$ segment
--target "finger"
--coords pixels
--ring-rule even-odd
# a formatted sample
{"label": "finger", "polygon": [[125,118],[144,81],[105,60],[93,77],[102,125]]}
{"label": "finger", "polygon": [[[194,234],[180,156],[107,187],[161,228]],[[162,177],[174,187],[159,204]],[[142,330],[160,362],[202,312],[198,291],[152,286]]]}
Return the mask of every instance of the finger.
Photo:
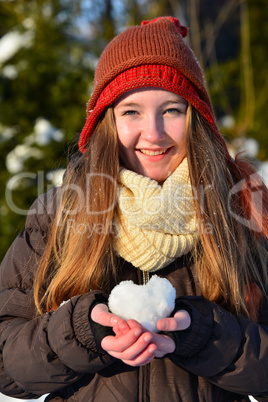
{"label": "finger", "polygon": [[188,328],[190,326],[191,322],[191,318],[189,314],[186,310],[179,310],[179,311],[175,313],[174,317],[167,318],[159,320],[157,323],[157,328],[161,331],[173,331],[184,330]]}
{"label": "finger", "polygon": [[126,334],[131,328],[126,322],[125,320],[121,319],[113,326],[113,330],[116,336],[120,336]]}
{"label": "finger", "polygon": [[165,335],[155,334],[153,338],[153,341],[157,348],[154,353],[155,357],[162,357],[166,355],[174,352],[176,345],[175,347],[175,342],[169,337]]}
{"label": "finger", "polygon": [[129,330],[128,333],[118,337],[114,336],[108,336],[104,338],[103,339],[101,343],[102,348],[108,352],[117,352],[121,353],[123,352],[134,344],[142,333],[142,329],[133,327],[135,328]]}
{"label": "finger", "polygon": [[147,345],[142,345],[142,349],[145,346],[145,347],[141,352],[136,355],[137,351],[139,350],[139,346],[137,344],[135,347],[135,351],[133,347],[132,347],[128,350],[124,351],[126,352],[120,353],[112,352],[112,356],[122,360],[125,363],[131,366],[141,366],[147,364],[152,361],[155,356],[154,354],[157,348],[155,344],[148,343],[150,344]]}
{"label": "finger", "polygon": [[[151,343],[153,338],[152,334],[148,333],[144,334],[142,334],[135,342],[126,349],[125,349],[120,358],[122,359],[131,360],[135,359],[143,353],[144,354],[145,352],[145,357],[141,358],[143,359],[147,359],[156,348],[156,345],[152,345]],[[148,348],[150,344],[150,352]]]}
{"label": "finger", "polygon": [[144,330],[142,326],[136,321],[132,319],[127,321],[127,323],[125,320],[121,319],[113,326],[113,331],[115,332],[116,336],[120,336],[126,334],[129,330],[130,329],[134,328]]}
{"label": "finger", "polygon": [[126,359],[122,359],[122,360],[124,363],[134,367],[141,366],[143,366],[150,363],[154,358],[155,356],[156,345],[149,345],[142,353],[135,358],[133,359],[128,360]]}
{"label": "finger", "polygon": [[148,330],[142,327],[142,325],[140,323],[133,319],[129,319],[127,322],[127,324],[128,324],[130,328],[134,328],[134,327],[143,329],[143,332],[148,332]]}
{"label": "finger", "polygon": [[120,319],[119,317],[113,314],[108,311],[108,307],[105,304],[101,303],[95,306],[92,310],[91,315],[92,320],[97,323],[104,326],[109,326],[111,327],[117,323]]}

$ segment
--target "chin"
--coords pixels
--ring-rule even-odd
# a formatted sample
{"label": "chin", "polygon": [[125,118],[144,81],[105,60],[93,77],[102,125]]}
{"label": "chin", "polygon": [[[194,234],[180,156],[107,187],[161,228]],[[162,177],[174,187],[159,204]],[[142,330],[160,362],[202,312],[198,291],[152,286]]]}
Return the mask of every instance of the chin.
{"label": "chin", "polygon": [[151,178],[149,179],[157,181],[160,185],[163,182],[168,178],[170,174],[165,175],[161,174],[163,175],[148,174],[150,173],[146,174],[142,174],[145,176]]}

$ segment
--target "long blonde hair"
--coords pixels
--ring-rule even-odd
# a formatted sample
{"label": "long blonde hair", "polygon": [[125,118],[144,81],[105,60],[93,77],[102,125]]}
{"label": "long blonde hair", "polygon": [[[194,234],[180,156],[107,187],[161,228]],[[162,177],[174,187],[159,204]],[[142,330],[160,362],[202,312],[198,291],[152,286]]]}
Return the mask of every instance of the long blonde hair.
{"label": "long blonde hair", "polygon": [[[232,312],[256,318],[253,297],[250,308],[246,298],[245,290],[253,283],[257,284],[263,296],[267,298],[268,282],[266,266],[267,254],[262,238],[267,238],[267,228],[260,227],[264,220],[267,225],[267,192],[263,209],[259,208],[263,203],[254,206],[249,197],[244,198],[234,193],[230,198],[230,191],[238,180],[242,180],[246,173],[243,164],[227,162],[223,146],[209,125],[190,104],[187,111],[186,133],[187,137],[187,153],[190,176],[194,191],[196,211],[199,225],[200,239],[193,253],[202,292],[205,297],[222,305]],[[39,314],[57,308],[62,302],[75,295],[82,294],[94,289],[111,290],[116,283],[116,258],[112,248],[113,226],[113,219],[116,212],[116,186],[119,169],[119,157],[117,137],[112,108],[109,108],[99,123],[87,146],[87,152],[75,161],[70,163],[63,184],[61,201],[49,235],[48,242],[39,267],[34,286],[35,301]],[[247,213],[243,204],[246,198],[253,212],[248,228],[244,223]],[[251,191],[248,184],[246,191]],[[90,236],[86,228],[90,228]]]}
{"label": "long blonde hair", "polygon": [[[267,257],[267,214],[268,202],[267,189],[253,168],[247,162],[237,159],[233,161],[226,157],[226,153],[222,143],[212,130],[206,120],[189,105],[189,112],[187,116],[187,150],[190,176],[194,191],[200,238],[195,250],[195,257],[202,294],[207,298],[224,306],[230,311],[237,314],[241,313],[255,319],[257,306],[254,297],[260,297],[254,290],[253,283],[266,299],[268,292]],[[257,198],[253,196],[255,189],[261,197]]]}
{"label": "long blonde hair", "polygon": [[[113,222],[114,208],[116,200],[116,186],[119,167],[118,148],[117,136],[113,122],[113,112],[111,108],[106,113],[105,118],[101,119],[95,131],[95,135],[91,136],[86,153],[70,162],[62,184],[60,200],[48,238],[47,244],[39,266],[39,270],[34,285],[34,298],[39,313],[57,308],[61,303],[75,295],[85,293],[90,289],[107,289],[110,283],[114,280],[116,275],[112,243]],[[45,288],[45,296],[42,295]]]}

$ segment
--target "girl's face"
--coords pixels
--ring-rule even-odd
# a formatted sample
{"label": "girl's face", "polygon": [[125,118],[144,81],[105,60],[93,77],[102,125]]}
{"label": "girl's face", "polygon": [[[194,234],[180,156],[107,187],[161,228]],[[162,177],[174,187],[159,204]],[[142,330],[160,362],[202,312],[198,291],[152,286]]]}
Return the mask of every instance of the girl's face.
{"label": "girl's face", "polygon": [[164,181],[178,166],[182,161],[186,155],[186,140],[185,127],[187,104],[186,100],[178,95],[166,90],[151,87],[131,91],[122,96],[116,103],[114,109],[115,122],[119,141],[119,149],[121,161],[125,167],[137,173],[155,180],[160,183]]}

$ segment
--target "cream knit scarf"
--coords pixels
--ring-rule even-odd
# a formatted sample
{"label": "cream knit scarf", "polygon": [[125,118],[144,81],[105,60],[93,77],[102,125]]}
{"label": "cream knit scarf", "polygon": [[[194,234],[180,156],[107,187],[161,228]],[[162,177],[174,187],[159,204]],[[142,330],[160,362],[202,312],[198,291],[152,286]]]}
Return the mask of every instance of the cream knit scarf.
{"label": "cream knit scarf", "polygon": [[175,171],[166,179],[162,186],[153,180],[126,169],[120,169],[119,180],[118,200],[119,214],[115,221],[116,233],[114,237],[114,248],[120,256],[137,267],[144,271],[152,272],[163,268],[182,255],[190,251],[194,246],[195,241],[198,235],[191,184],[189,174],[187,159],[185,158]]}

